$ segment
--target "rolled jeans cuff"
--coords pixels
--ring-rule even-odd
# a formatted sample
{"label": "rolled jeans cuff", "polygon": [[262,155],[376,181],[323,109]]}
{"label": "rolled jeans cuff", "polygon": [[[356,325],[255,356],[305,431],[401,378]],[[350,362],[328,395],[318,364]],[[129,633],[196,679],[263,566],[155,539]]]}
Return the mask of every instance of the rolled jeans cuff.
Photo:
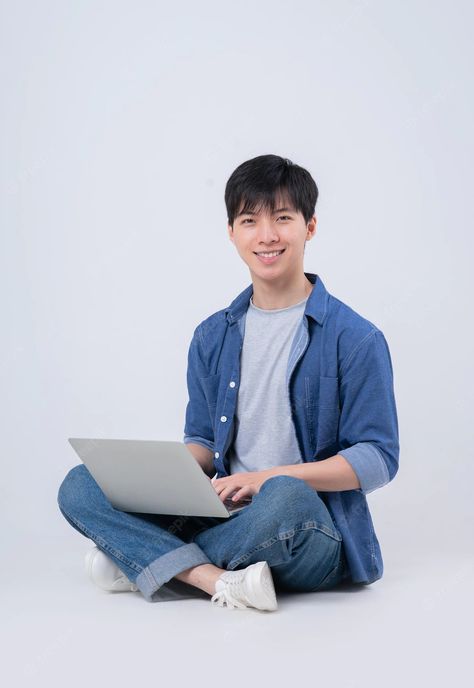
{"label": "rolled jeans cuff", "polygon": [[[140,572],[135,582],[137,586],[147,601],[151,602],[181,598],[185,595],[189,597],[192,586],[178,580],[172,582],[161,595],[157,591],[166,583],[179,573],[197,565],[212,563],[206,555],[196,543],[189,543],[170,551],[154,560]],[[195,593],[199,592],[194,588]]]}

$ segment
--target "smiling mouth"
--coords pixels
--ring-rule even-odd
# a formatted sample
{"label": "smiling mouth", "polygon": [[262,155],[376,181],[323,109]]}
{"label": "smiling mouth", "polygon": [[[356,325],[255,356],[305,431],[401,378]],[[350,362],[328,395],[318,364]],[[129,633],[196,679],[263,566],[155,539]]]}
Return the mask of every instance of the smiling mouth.
{"label": "smiling mouth", "polygon": [[254,252],[255,255],[265,258],[268,258],[275,257],[282,254],[286,249],[281,249],[283,250],[268,252],[269,253],[263,252]]}

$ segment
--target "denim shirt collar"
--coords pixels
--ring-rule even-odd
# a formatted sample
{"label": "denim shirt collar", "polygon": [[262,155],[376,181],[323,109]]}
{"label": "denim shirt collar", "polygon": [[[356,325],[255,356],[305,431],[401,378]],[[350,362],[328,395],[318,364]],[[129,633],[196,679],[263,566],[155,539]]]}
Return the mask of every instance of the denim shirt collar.
{"label": "denim shirt collar", "polygon": [[[314,285],[306,303],[304,315],[310,316],[317,322],[322,325],[326,316],[328,305],[329,295],[320,276],[306,271],[305,275]],[[228,321],[231,325],[240,319],[247,310],[250,299],[253,293],[253,284],[251,284],[237,296],[225,310],[225,314]]]}

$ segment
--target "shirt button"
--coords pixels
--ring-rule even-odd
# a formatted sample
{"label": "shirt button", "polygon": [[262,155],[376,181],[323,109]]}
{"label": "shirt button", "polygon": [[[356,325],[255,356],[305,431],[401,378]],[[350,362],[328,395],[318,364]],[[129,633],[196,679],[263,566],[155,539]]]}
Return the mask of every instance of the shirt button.
{"label": "shirt button", "polygon": [[236,383],[233,381],[232,380],[229,384],[230,387],[233,388],[234,388]]}
{"label": "shirt button", "polygon": [[219,452],[215,452],[214,456],[216,457],[214,458],[219,458]]}
{"label": "shirt button", "polygon": [[222,421],[220,422],[225,422],[227,421],[227,417],[225,416],[221,416],[220,420]]}

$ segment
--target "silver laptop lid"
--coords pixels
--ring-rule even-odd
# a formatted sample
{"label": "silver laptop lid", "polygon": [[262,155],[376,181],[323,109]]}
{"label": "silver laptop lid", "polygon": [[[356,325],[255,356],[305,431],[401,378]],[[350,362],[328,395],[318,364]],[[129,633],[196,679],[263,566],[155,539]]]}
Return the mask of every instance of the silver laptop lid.
{"label": "silver laptop lid", "polygon": [[161,514],[228,517],[230,513],[220,499],[210,481],[183,442],[174,441],[79,438],[68,438],[69,442],[114,507],[124,511]]}

